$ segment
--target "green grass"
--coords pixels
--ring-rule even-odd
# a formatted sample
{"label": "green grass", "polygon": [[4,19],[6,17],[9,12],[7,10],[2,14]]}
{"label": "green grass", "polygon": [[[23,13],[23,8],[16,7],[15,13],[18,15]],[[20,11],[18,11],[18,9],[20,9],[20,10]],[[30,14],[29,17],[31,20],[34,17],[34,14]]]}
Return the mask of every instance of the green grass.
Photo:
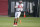
{"label": "green grass", "polygon": [[[34,17],[25,17],[27,18],[20,17],[18,22],[18,26],[16,27],[40,27],[40,18]],[[0,17],[0,27],[15,27],[13,26],[14,18],[15,17]],[[20,21],[21,19],[21,23],[20,25]]]}

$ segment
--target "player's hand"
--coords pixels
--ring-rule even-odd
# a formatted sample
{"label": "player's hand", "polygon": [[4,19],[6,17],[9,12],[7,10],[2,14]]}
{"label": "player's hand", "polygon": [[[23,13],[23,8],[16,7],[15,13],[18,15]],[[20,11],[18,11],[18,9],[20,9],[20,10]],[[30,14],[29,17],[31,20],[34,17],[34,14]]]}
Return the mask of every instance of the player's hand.
{"label": "player's hand", "polygon": [[14,7],[17,8],[17,6]]}

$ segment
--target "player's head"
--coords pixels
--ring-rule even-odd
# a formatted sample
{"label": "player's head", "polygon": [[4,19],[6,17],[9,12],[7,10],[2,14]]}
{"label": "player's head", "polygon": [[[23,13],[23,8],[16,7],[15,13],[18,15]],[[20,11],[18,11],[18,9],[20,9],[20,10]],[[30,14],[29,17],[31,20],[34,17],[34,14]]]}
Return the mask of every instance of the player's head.
{"label": "player's head", "polygon": [[19,1],[20,5],[22,2],[23,1]]}

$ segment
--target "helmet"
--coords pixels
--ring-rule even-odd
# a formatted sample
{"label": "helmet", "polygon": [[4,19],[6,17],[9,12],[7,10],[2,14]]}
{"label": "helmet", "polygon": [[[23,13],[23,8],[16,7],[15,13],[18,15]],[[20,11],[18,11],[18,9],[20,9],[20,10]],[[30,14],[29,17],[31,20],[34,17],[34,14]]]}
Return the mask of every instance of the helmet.
{"label": "helmet", "polygon": [[22,3],[22,1],[19,1],[19,3]]}

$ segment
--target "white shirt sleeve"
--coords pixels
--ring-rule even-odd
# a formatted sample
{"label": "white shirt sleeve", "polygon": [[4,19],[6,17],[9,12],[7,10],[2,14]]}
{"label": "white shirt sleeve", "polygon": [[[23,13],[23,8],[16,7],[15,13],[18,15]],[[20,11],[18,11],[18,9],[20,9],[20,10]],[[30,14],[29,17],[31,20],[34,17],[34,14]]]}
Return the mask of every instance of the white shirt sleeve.
{"label": "white shirt sleeve", "polygon": [[16,2],[16,7],[18,7],[19,3],[20,2]]}
{"label": "white shirt sleeve", "polygon": [[[23,8],[22,9],[21,7],[21,11],[23,11]],[[22,7],[23,7],[23,3],[22,5],[21,3]]]}
{"label": "white shirt sleeve", "polygon": [[23,8],[23,3],[22,6]]}

